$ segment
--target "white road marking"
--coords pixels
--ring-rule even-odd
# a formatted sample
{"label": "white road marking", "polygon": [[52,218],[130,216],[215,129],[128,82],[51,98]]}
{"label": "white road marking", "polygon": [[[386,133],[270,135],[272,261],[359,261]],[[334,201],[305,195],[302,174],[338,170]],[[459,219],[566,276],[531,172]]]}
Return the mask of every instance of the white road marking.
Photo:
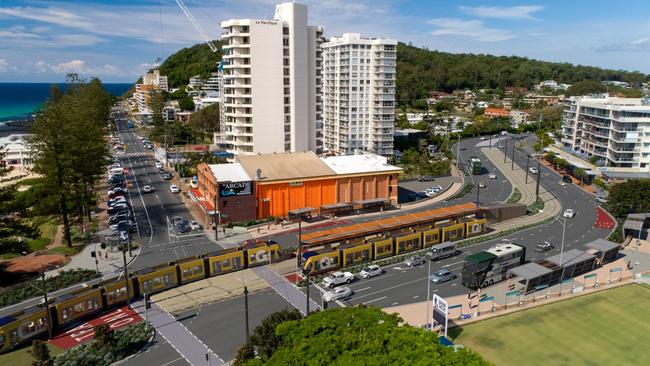
{"label": "white road marking", "polygon": [[364,288],[363,288],[355,290],[355,292],[359,292],[372,288],[370,287],[366,287]]}
{"label": "white road marking", "polygon": [[417,299],[419,296],[420,295],[416,295],[412,297],[413,299]]}
{"label": "white road marking", "polygon": [[451,286],[452,287],[457,285],[457,283],[452,283]]}
{"label": "white road marking", "polygon": [[387,296],[385,296],[375,299],[364,302],[364,304],[372,303],[373,302],[383,300],[387,298]]}
{"label": "white road marking", "polygon": [[398,303],[400,302],[395,302],[390,305],[394,306],[400,304]]}
{"label": "white road marking", "polygon": [[462,263],[465,261],[460,261],[458,262],[457,262],[449,264],[443,266],[441,267],[445,268],[458,264]]}

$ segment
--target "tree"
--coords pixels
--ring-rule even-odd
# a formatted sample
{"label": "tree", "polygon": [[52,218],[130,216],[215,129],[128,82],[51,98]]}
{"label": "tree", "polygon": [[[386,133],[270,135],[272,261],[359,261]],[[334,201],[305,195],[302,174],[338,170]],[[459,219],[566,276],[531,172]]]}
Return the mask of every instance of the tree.
{"label": "tree", "polygon": [[650,212],[650,179],[635,179],[611,186],[609,190],[608,202],[605,204],[609,212],[619,219],[624,219],[630,213],[639,213]]}
{"label": "tree", "polygon": [[273,313],[265,318],[260,325],[256,327],[251,336],[249,342],[240,348],[237,357],[236,365],[254,357],[256,351],[261,360],[265,361],[269,359],[282,343],[283,339],[275,333],[278,325],[286,321],[300,320],[302,317],[301,313],[296,309],[290,310],[285,309],[281,311]]}
{"label": "tree", "polygon": [[190,115],[190,119],[189,123],[192,128],[203,133],[211,134],[215,132],[219,132],[219,124],[220,116],[219,103],[214,103],[195,112]]}
{"label": "tree", "polygon": [[1,150],[5,148],[1,145],[0,148],[0,177],[2,177],[9,173],[12,169],[12,167],[4,164],[4,159],[6,155],[6,153]]}
{"label": "tree", "polygon": [[574,172],[575,177],[579,179],[580,179],[580,184],[582,187],[584,179],[586,175],[586,174],[585,170],[581,168],[577,168]]}
{"label": "tree", "polygon": [[562,158],[557,158],[559,159],[555,159],[555,162],[556,168],[565,169],[566,169],[569,164],[567,160]]}
{"label": "tree", "polygon": [[597,81],[591,80],[585,80],[583,81],[579,81],[572,84],[567,90],[567,94],[570,96],[576,96],[592,94],[597,93],[603,93],[607,91],[607,88],[601,83]]}
{"label": "tree", "polygon": [[282,339],[282,343],[268,360],[255,359],[247,361],[244,365],[317,365],[489,365],[479,355],[466,349],[454,350],[439,344],[437,335],[432,332],[402,324],[402,319],[396,314],[388,314],[375,307],[349,307],[322,311],[311,314],[306,318],[284,322],[277,326],[276,335]]}
{"label": "tree", "polygon": [[32,366],[49,366],[53,364],[47,344],[43,341],[39,339],[35,339],[32,343],[32,349],[31,353],[33,358]]}
{"label": "tree", "polygon": [[188,96],[187,96],[177,101],[179,102],[179,107],[183,110],[190,111],[194,111],[195,107],[195,105],[192,98]]}
{"label": "tree", "polygon": [[94,344],[96,348],[102,348],[106,346],[111,346],[113,343],[113,330],[109,326],[109,325],[104,323],[94,326],[94,336],[95,342]]}

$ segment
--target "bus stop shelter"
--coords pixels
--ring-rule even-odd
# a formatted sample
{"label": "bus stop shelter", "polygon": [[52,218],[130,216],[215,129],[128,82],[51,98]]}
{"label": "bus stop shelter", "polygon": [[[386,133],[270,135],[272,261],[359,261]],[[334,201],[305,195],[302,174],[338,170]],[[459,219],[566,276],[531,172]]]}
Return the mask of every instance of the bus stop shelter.
{"label": "bus stop shelter", "polygon": [[320,214],[324,216],[330,215],[343,214],[353,211],[353,203],[335,203],[333,204],[326,204],[320,206]]}
{"label": "bus stop shelter", "polygon": [[302,219],[309,219],[311,218],[313,213],[317,211],[317,209],[309,207],[303,207],[305,208],[301,208],[288,211],[288,216],[289,220]]}
{"label": "bus stop shelter", "polygon": [[615,260],[618,256],[620,245],[616,243],[603,239],[597,239],[584,245],[588,248],[588,252],[595,255],[597,259],[597,263],[601,265]]}
{"label": "bus stop shelter", "polygon": [[548,268],[537,263],[532,262],[511,269],[507,272],[510,274],[518,277],[518,281],[524,284],[523,292],[528,293],[534,291],[537,286],[549,286],[554,283],[558,282],[558,279],[561,274],[561,271]]}

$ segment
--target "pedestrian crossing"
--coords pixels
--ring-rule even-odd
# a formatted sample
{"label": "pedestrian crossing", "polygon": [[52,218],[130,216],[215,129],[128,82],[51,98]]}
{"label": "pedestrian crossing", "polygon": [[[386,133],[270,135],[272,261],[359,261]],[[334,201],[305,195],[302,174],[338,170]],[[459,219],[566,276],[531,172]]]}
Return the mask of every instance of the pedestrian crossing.
{"label": "pedestrian crossing", "polygon": [[150,152],[133,152],[129,153],[125,153],[117,156],[120,157],[132,157],[149,156],[153,154]]}

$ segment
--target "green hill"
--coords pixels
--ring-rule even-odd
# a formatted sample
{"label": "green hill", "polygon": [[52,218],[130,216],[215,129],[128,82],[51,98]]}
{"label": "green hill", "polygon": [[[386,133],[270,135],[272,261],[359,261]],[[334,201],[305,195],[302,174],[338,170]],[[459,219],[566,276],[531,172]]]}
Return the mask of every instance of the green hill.
{"label": "green hill", "polygon": [[[426,98],[429,91],[434,90],[450,92],[456,89],[473,89],[494,88],[503,89],[509,86],[530,88],[542,81],[551,79],[561,83],[570,84],[581,81],[590,81],[617,80],[637,84],[650,78],[646,73],[611,70],[588,66],[578,66],[567,63],[557,63],[534,60],[515,56],[497,56],[481,54],[457,54],[429,50],[400,43],[397,48],[397,97],[399,105],[412,104],[416,99]],[[214,54],[205,43],[182,49],[167,58],[160,67],[161,74],[168,76],[168,81],[171,87],[179,87],[187,84],[190,77],[196,75],[208,76],[210,72],[215,71],[217,62],[222,59],[221,42],[214,41],[220,51]]]}

